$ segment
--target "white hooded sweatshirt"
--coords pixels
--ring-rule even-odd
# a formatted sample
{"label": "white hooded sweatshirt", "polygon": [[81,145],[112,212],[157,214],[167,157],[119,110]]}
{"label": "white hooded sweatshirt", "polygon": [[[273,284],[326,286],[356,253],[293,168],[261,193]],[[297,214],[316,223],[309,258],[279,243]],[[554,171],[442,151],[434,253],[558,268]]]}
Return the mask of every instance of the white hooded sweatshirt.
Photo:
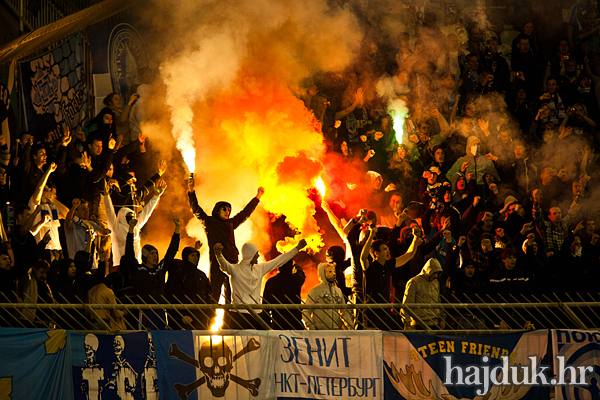
{"label": "white hooded sweatshirt", "polygon": [[[285,264],[298,254],[298,249],[295,248],[290,251],[283,254],[270,261],[256,264],[251,264],[252,260],[258,251],[257,247],[251,243],[247,243],[242,246],[241,252],[242,254],[242,260],[236,264],[230,264],[221,254],[217,257],[222,271],[231,277],[231,281],[233,304],[262,304],[261,292],[262,280],[263,276],[273,270]],[[246,313],[249,311],[241,309],[237,311]]]}
{"label": "white hooded sweatshirt", "polygon": [[[111,231],[112,249],[113,265],[120,265],[121,258],[125,253],[125,247],[127,235],[129,229],[129,225],[126,218],[128,214],[133,213],[130,208],[124,207],[120,209],[118,215],[115,213],[112,201],[110,197],[104,195],[108,227]],[[136,258],[141,264],[141,254],[140,231],[147,222],[158,202],[160,197],[155,194],[147,203],[142,210],[137,216],[138,222],[134,229],[134,249]]]}

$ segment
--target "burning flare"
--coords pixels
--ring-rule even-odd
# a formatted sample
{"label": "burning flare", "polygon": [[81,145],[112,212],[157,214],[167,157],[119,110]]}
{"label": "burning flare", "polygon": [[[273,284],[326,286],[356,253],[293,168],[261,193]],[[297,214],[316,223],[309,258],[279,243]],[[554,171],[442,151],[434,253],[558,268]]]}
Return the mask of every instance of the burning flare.
{"label": "burning flare", "polygon": [[321,177],[320,177],[315,181],[315,185],[321,196],[323,198],[325,197],[326,191],[325,185]]}

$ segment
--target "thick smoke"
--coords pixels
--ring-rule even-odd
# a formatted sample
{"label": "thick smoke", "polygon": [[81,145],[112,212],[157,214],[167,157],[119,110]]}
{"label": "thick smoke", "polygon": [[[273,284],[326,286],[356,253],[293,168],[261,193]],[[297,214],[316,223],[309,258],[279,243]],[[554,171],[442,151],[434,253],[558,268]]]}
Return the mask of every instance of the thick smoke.
{"label": "thick smoke", "polygon": [[[268,221],[281,213],[296,231],[296,237],[280,242],[280,250],[286,250],[295,245],[300,238],[307,238],[313,251],[323,246],[318,227],[312,216],[315,212],[314,204],[307,196],[307,191],[324,171],[321,162],[324,152],[321,137],[313,116],[297,96],[301,80],[321,71],[341,71],[352,62],[362,39],[362,33],[353,14],[348,11],[330,9],[325,1],[261,1],[251,0],[229,3],[210,1],[170,1],[152,2],[143,13],[143,21],[155,35],[152,44],[160,74],[156,87],[160,93],[154,100],[163,104],[159,121],[145,132],[158,142],[165,131],[171,131],[189,172],[195,172],[196,188],[200,204],[209,215],[218,200],[227,200],[233,204],[233,214],[240,211],[255,194],[259,185],[265,187],[266,192],[259,207],[250,220],[235,231],[238,245],[251,240],[264,252],[268,252],[273,244]],[[193,218],[186,227],[187,233],[206,242],[203,230],[199,222]],[[178,198],[172,207],[186,209],[183,189],[177,188]],[[207,258],[205,254],[202,263],[206,271]]]}

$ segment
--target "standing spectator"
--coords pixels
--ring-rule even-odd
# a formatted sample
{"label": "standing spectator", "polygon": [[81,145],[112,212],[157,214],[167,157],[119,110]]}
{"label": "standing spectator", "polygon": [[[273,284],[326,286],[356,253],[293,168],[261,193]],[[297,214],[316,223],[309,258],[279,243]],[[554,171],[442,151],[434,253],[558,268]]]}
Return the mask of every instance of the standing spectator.
{"label": "standing spectator", "polygon": [[[442,268],[439,262],[435,259],[430,259],[423,267],[421,273],[410,280],[407,284],[403,300],[403,304],[431,304],[440,303],[440,284],[438,279],[442,274]],[[413,309],[414,314],[430,327],[444,329],[445,323],[440,309]],[[402,309],[402,313],[404,317],[405,329],[424,329],[415,319],[409,316]]]}
{"label": "standing spectator", "polygon": [[[179,218],[173,219],[175,227],[170,244],[164,257],[160,262],[158,251],[154,246],[147,244],[142,248],[142,263],[134,273],[132,281],[135,294],[145,303],[152,304],[157,304],[164,303],[166,299],[166,286],[165,288],[166,275],[171,267],[175,256],[178,251],[180,239],[180,222]],[[166,312],[148,312],[140,312],[140,320],[145,327],[151,329],[165,329]],[[128,235],[132,232],[131,225]]]}
{"label": "standing spectator", "polygon": [[[373,303],[387,303],[392,301],[390,293],[392,273],[397,268],[404,266],[408,269],[408,262],[416,255],[418,246],[422,243],[421,238],[415,234],[409,247],[406,253],[396,258],[390,258],[390,250],[387,244],[382,240],[374,240],[375,236],[377,232],[377,228],[371,225],[368,239],[362,250],[361,257],[361,263],[362,267],[365,272],[365,296],[366,302]],[[388,310],[382,309],[369,310],[367,314],[370,325],[371,325],[383,330],[397,327],[397,323]],[[373,261],[369,261],[369,254],[370,252]]]}
{"label": "standing spectator", "polygon": [[[236,264],[232,264],[227,261],[223,254],[223,245],[219,243],[215,244],[214,251],[222,271],[226,273],[231,277],[233,304],[241,305],[248,304],[261,304],[261,298],[260,293],[263,276],[274,269],[283,265],[293,258],[302,249],[306,246],[306,242],[303,238],[295,248],[288,252],[281,255],[270,261],[258,264],[258,259],[259,255],[257,246],[250,243],[244,244],[242,248],[242,260]],[[264,325],[253,317],[246,309],[241,308],[232,311],[226,315],[227,319],[225,324],[231,329],[261,329]],[[264,323],[265,317],[262,312],[258,312],[258,316]]]}
{"label": "standing spectator", "polygon": [[[263,303],[270,304],[301,304],[301,289],[305,281],[305,275],[302,268],[294,264],[293,260],[291,260],[279,268],[278,274],[267,281],[264,289],[263,298]],[[275,309],[270,310],[271,316],[272,328],[278,330],[301,330],[305,328],[302,322],[302,312],[299,310],[286,310]]]}
{"label": "standing spectator", "polygon": [[[166,288],[167,294],[173,304],[215,304],[211,284],[205,273],[198,268],[198,263],[200,254],[197,248],[191,247],[187,247],[182,250],[182,263],[175,263],[169,272],[169,276]],[[207,309],[205,310],[192,310],[179,312],[175,311],[172,316],[176,321],[175,328],[205,330],[210,329],[210,323],[215,313]],[[200,247],[201,243],[197,242],[196,247]]]}
{"label": "standing spectator", "polygon": [[[336,277],[336,268],[335,264],[323,263],[318,264],[318,275],[321,283],[310,290],[307,297],[306,304],[336,304],[345,305],[345,299],[340,289],[335,285]],[[316,330],[353,329],[354,325],[352,317],[350,313],[347,309],[305,309],[303,313],[305,324],[309,330]]]}
{"label": "standing spectator", "polygon": [[223,201],[216,203],[212,211],[212,215],[208,215],[199,205],[194,188],[194,181],[191,177],[188,181],[188,197],[191,210],[195,217],[202,222],[207,236],[208,244],[210,248],[210,272],[209,276],[213,292],[213,298],[218,302],[220,298],[223,285],[225,290],[225,300],[226,304],[231,303],[231,289],[227,275],[223,273],[219,266],[214,249],[215,243],[221,243],[223,256],[228,262],[234,264],[238,262],[239,252],[235,244],[234,231],[237,228],[248,219],[258,204],[264,192],[264,188],[259,187],[256,195],[246,206],[243,210],[230,219],[231,209],[231,204]]}

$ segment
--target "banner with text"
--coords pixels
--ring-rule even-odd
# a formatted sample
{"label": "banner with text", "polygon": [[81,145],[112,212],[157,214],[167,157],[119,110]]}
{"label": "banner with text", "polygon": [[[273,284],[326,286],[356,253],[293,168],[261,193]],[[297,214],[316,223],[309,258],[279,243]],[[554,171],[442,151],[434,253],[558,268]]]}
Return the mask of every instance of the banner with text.
{"label": "banner with text", "polygon": [[278,399],[350,399],[357,398],[378,399],[382,398],[382,337],[380,331],[281,331],[270,333],[277,338],[274,353],[274,382]]}
{"label": "banner with text", "polygon": [[557,382],[562,383],[569,382],[573,384],[556,386],[555,394],[556,400],[591,400],[600,399],[600,332],[594,331],[564,330],[552,330],[551,333],[554,358],[554,375]]}
{"label": "banner with text", "polygon": [[548,398],[549,385],[541,386],[528,385],[522,378],[529,380],[545,369],[541,366],[547,364],[548,330],[489,336],[477,336],[467,337],[427,335],[412,333],[383,333],[384,394],[386,399],[425,399],[429,400],[444,399],[450,400],[463,399],[507,400]]}

